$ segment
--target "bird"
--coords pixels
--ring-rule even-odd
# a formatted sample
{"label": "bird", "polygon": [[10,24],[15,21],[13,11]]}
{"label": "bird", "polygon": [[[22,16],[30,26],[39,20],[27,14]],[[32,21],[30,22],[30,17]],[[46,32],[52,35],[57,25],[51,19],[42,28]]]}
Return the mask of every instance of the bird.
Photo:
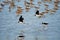
{"label": "bird", "polygon": [[48,28],[48,23],[46,22],[42,22],[43,28],[43,30],[47,30]]}
{"label": "bird", "polygon": [[23,29],[18,37],[25,37],[23,33],[24,33]]}
{"label": "bird", "polygon": [[18,17],[19,14],[22,14],[23,9],[19,6],[18,5],[16,13]]}
{"label": "bird", "polygon": [[4,3],[2,3],[0,4],[3,8],[4,7]]}
{"label": "bird", "polygon": [[37,15],[34,16],[39,16],[39,11],[37,10],[35,14]]}
{"label": "bird", "polygon": [[22,32],[21,32],[18,37],[19,40],[23,40],[25,36]]}
{"label": "bird", "polygon": [[0,12],[1,12],[3,8],[2,7],[1,5],[0,7]]}
{"label": "bird", "polygon": [[42,17],[45,13],[46,12],[41,12],[40,14],[38,9],[35,14],[35,16],[40,17],[38,18]]}
{"label": "bird", "polygon": [[13,2],[11,2],[10,5],[11,8],[14,8],[15,7],[15,3]]}
{"label": "bird", "polygon": [[19,23],[23,23],[24,17],[23,19],[22,14],[19,19],[18,23],[21,22]]}
{"label": "bird", "polygon": [[49,24],[45,22],[41,22],[43,23],[42,24],[47,25]]}
{"label": "bird", "polygon": [[17,36],[20,37],[25,37],[23,36]]}

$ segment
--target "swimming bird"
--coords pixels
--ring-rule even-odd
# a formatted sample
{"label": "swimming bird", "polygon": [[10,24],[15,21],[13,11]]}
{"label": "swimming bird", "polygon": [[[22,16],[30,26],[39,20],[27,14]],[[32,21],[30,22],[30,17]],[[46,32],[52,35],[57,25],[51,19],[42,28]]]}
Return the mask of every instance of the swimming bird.
{"label": "swimming bird", "polygon": [[38,9],[35,14],[35,16],[42,17],[44,14],[44,12],[39,13]]}
{"label": "swimming bird", "polygon": [[42,24],[47,25],[49,24],[45,22],[41,22],[43,23]]}
{"label": "swimming bird", "polygon": [[14,8],[15,7],[15,3],[13,2],[11,2],[10,5],[11,8]]}
{"label": "swimming bird", "polygon": [[23,9],[21,8],[23,7],[18,6],[17,9],[16,13],[17,15],[22,14]]}
{"label": "swimming bird", "polygon": [[23,36],[17,36],[20,37],[25,37]]}
{"label": "swimming bird", "polygon": [[4,3],[0,3],[1,6],[4,7]]}
{"label": "swimming bird", "polygon": [[43,28],[43,30],[47,30],[48,28],[48,23],[46,22],[42,22]]}
{"label": "swimming bird", "polygon": [[0,7],[0,12],[1,12],[3,8],[2,7],[1,5]]}
{"label": "swimming bird", "polygon": [[22,14],[19,19],[18,23],[21,22],[19,23],[23,23],[24,17],[23,19]]}
{"label": "swimming bird", "polygon": [[20,33],[20,35],[18,37],[19,40],[23,40],[25,36],[23,33]]}
{"label": "swimming bird", "polygon": [[39,11],[37,10],[35,14],[37,15],[34,16],[38,16],[39,15]]}

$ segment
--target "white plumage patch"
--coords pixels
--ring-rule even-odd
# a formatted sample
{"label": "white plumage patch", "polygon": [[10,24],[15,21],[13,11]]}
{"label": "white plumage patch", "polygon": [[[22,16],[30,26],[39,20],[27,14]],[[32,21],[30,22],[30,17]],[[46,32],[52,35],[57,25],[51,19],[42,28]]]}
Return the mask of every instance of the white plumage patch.
{"label": "white plumage patch", "polygon": [[24,22],[19,22],[22,24]]}
{"label": "white plumage patch", "polygon": [[35,16],[40,17],[42,15],[37,15]]}

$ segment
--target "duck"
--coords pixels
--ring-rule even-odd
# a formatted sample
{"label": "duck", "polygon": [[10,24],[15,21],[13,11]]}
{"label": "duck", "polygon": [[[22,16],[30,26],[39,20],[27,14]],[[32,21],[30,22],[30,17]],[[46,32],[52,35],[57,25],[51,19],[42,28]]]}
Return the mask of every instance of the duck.
{"label": "duck", "polygon": [[3,8],[2,7],[1,5],[0,7],[0,12],[1,12]]}
{"label": "duck", "polygon": [[39,10],[41,8],[38,6],[34,6],[34,8]]}
{"label": "duck", "polygon": [[0,4],[3,8],[5,6],[4,3],[0,3]]}
{"label": "duck", "polygon": [[20,7],[17,7],[16,15],[17,13],[17,15],[22,14],[23,9],[19,6]]}
{"label": "duck", "polygon": [[22,32],[21,32],[18,37],[19,40],[23,40],[25,36]]}
{"label": "duck", "polygon": [[20,37],[25,37],[23,36],[17,36]]}
{"label": "duck", "polygon": [[37,15],[34,16],[39,16],[39,10],[37,10],[35,14]]}
{"label": "duck", "polygon": [[49,9],[45,9],[45,13],[48,13],[49,11]]}
{"label": "duck", "polygon": [[2,2],[5,4],[5,5],[10,3],[12,1],[6,0]]}
{"label": "duck", "polygon": [[44,2],[51,2],[53,0],[44,0]]}
{"label": "duck", "polygon": [[12,9],[13,8],[16,6],[14,2],[13,1],[9,3],[11,4],[9,5]]}
{"label": "duck", "polygon": [[46,13],[44,12],[39,13],[38,9],[35,14],[35,16],[40,17],[41,17]]}
{"label": "duck", "polygon": [[44,5],[47,9],[49,5],[48,4],[44,4]]}
{"label": "duck", "polygon": [[18,23],[21,22],[19,23],[23,23],[24,17],[23,19],[22,14],[19,19]]}
{"label": "duck", "polygon": [[44,25],[48,25],[48,23],[44,22],[41,23]]}
{"label": "duck", "polygon": [[42,24],[43,30],[47,30],[48,28],[48,23],[46,22],[42,22]]}

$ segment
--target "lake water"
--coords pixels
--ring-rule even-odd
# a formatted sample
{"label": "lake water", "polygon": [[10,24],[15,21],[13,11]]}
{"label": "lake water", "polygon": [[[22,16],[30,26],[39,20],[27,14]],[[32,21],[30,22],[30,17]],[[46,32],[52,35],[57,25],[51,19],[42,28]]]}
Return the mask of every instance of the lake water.
{"label": "lake water", "polygon": [[[24,31],[23,35],[24,33],[25,37],[24,40],[35,40],[35,36],[36,38],[37,36],[38,40],[60,40],[60,35],[59,37],[60,33],[60,8],[58,8],[58,9],[54,14],[50,14],[50,13],[45,14],[45,17],[39,18],[35,16],[34,15],[36,10],[34,9],[36,8],[32,8],[28,11],[30,12],[26,12],[26,10],[24,8],[25,8],[24,4],[24,0],[19,1],[21,2],[14,1],[16,6],[14,9],[13,8],[11,12],[8,12],[8,9],[9,5],[5,5],[3,8],[3,10],[4,11],[0,12],[0,40],[18,40],[17,37],[19,35],[20,35],[22,29]],[[22,24],[18,23],[18,18],[19,20],[20,14],[17,18],[16,13],[17,8],[18,4],[20,6],[24,9],[21,15],[25,18],[24,19],[25,24]],[[46,30],[43,30],[42,28],[42,24],[41,23],[43,22],[48,22],[48,26]],[[44,2],[42,2],[41,6],[38,7],[40,7],[39,11],[41,12],[44,11],[44,4],[43,6]],[[51,6],[48,7],[51,9],[52,9],[54,4],[53,1],[50,3],[46,3]],[[32,2],[36,5],[34,6],[38,6],[37,3],[39,0],[37,1],[38,0],[34,0],[34,2]],[[5,0],[0,0],[0,2],[4,1]],[[26,0],[26,1],[30,2],[27,0]],[[58,4],[59,5],[60,7],[60,4]],[[41,30],[41,31],[40,32],[40,30]]]}

